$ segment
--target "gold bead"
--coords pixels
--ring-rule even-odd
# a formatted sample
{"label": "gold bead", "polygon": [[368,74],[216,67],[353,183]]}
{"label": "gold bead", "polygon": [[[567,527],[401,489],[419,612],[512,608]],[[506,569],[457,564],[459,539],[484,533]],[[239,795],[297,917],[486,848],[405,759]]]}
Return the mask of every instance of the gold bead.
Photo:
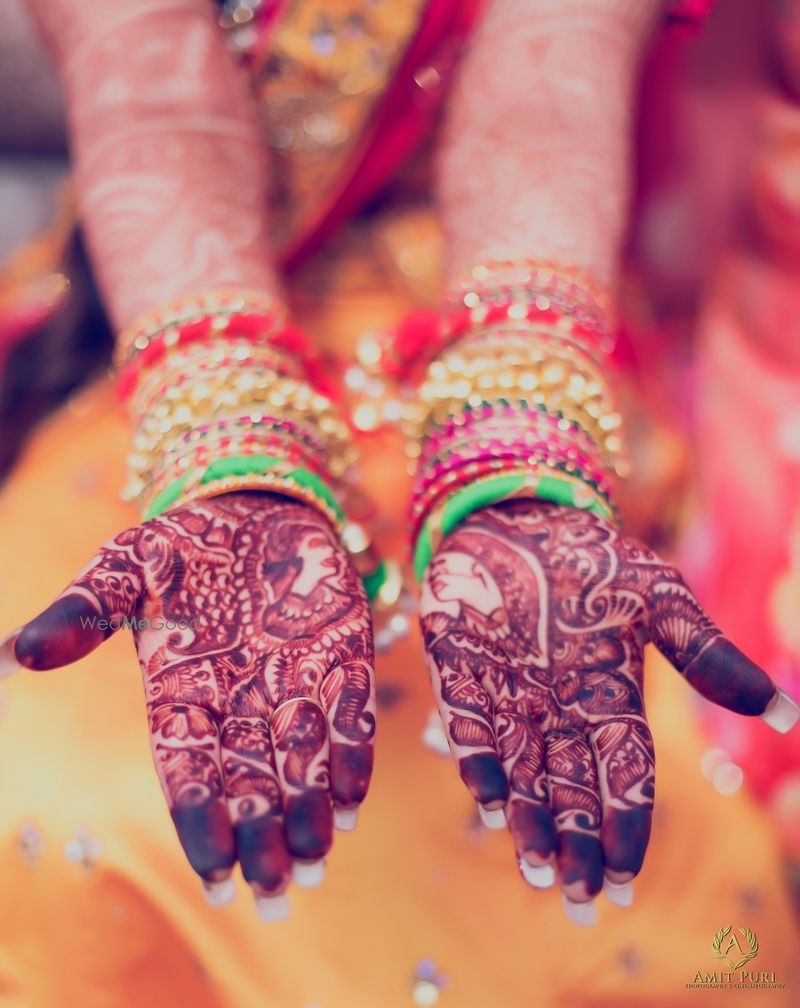
{"label": "gold bead", "polygon": [[527,304],[520,302],[515,302],[508,307],[507,314],[509,319],[514,320],[526,320],[528,312],[528,308]]}
{"label": "gold bead", "polygon": [[605,447],[609,453],[614,454],[622,450],[622,443],[621,438],[617,435],[610,435],[605,440]]}
{"label": "gold bead", "polygon": [[353,522],[348,522],[342,530],[342,540],[347,550],[352,554],[356,555],[365,551],[370,546],[370,541],[363,528],[360,524]]}
{"label": "gold bead", "polygon": [[379,420],[377,408],[372,403],[363,403],[354,410],[353,417],[353,424],[360,430],[367,431],[374,430],[378,425]]}
{"label": "gold bead", "polygon": [[622,419],[620,415],[615,413],[612,413],[601,416],[598,422],[601,429],[605,431],[611,431],[617,429],[621,424]]}
{"label": "gold bead", "polygon": [[356,355],[360,363],[367,368],[372,368],[379,363],[382,355],[380,344],[373,336],[365,335],[357,342]]}

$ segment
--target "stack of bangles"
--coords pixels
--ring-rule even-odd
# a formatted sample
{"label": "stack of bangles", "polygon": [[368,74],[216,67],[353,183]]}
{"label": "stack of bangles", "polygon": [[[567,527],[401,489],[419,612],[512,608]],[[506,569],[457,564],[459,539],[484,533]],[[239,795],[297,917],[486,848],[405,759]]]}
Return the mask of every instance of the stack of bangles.
{"label": "stack of bangles", "polygon": [[319,359],[302,333],[287,325],[280,303],[269,295],[232,288],[218,288],[182,300],[141,318],[120,335],[117,346],[118,392],[133,423],[133,451],[128,460],[130,481],[123,496],[140,501],[145,521],[189,502],[237,490],[265,489],[299,499],[321,511],[335,527],[363,579],[369,598],[390,605],[399,593],[399,575],[378,560],[365,527],[353,518],[351,475],[357,457],[351,433],[339,410]]}
{"label": "stack of bangles", "polygon": [[[441,540],[469,514],[484,506],[517,497],[536,498],[587,510],[605,518],[613,518],[612,479],[624,471],[622,423],[606,374],[613,330],[608,297],[589,279],[552,263],[504,262],[478,266],[456,287],[451,311],[440,317],[434,333],[423,340],[433,351],[417,384],[414,407],[406,413],[409,421],[409,450],[415,470],[410,519],[414,575],[420,581]],[[402,375],[405,360],[419,368],[419,344],[412,353],[396,342],[393,348],[394,371]]]}

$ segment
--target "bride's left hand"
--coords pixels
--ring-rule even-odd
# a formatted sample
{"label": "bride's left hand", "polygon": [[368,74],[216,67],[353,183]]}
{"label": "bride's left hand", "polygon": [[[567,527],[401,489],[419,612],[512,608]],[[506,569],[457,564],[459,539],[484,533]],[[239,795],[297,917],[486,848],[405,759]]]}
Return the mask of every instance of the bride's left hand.
{"label": "bride's left hand", "polygon": [[787,731],[798,718],[797,706],[712,623],[676,569],[605,520],[586,512],[532,500],[518,500],[477,511],[443,541],[426,573],[421,600],[422,629],[429,671],[452,753],[487,825],[510,828],[523,877],[543,888],[559,877],[570,917],[586,924],[593,919],[592,898],[604,887],[611,900],[624,905],[632,899],[631,881],[642,866],[649,836],[654,795],[654,751],[643,702],[643,646],[651,640],[698,692],[718,704],[745,715],[761,715],[778,730]]}

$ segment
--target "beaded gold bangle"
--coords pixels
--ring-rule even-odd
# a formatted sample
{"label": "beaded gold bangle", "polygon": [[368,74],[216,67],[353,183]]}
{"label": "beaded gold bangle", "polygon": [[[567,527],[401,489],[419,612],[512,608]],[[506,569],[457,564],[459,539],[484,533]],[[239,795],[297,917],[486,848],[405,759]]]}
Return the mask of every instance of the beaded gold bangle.
{"label": "beaded gold bangle", "polygon": [[496,261],[475,266],[452,285],[449,300],[456,305],[462,304],[471,309],[481,309],[490,304],[505,300],[521,304],[533,302],[545,309],[559,311],[582,325],[588,325],[602,333],[607,353],[614,344],[609,335],[615,330],[611,294],[584,271],[553,261],[524,260],[520,261]]}
{"label": "beaded gold bangle", "polygon": [[140,317],[120,333],[116,342],[115,365],[120,368],[138,353],[146,350],[152,341],[166,330],[180,324],[207,317],[222,319],[234,314],[272,314],[278,323],[286,316],[281,304],[272,294],[225,286],[187,295]]}

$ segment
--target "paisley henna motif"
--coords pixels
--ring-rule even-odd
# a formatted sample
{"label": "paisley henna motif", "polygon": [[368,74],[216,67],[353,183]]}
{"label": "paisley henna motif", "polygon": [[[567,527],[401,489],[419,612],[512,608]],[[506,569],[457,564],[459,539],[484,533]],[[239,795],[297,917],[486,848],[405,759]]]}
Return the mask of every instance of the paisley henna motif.
{"label": "paisley henna motif", "polygon": [[673,567],[602,519],[580,510],[530,500],[507,502],[473,514],[443,542],[426,575],[421,605],[424,645],[438,703],[462,777],[477,801],[493,809],[503,804],[518,856],[534,867],[554,860],[567,896],[583,902],[601,889],[604,873],[611,882],[624,882],[640,870],[648,840],[654,793],[654,754],[642,698],[643,642],[649,638],[704,696],[743,714],[762,714],[775,695],[775,685],[721,634]]}
{"label": "paisley henna motif", "polygon": [[126,620],[132,624],[144,680],[154,760],[179,836],[192,866],[207,882],[225,878],[236,859],[259,895],[279,893],[287,884],[292,858],[317,861],[330,848],[334,803],[349,808],[364,799],[371,774],[375,713],[371,621],[362,585],[328,522],[308,506],[267,493],[236,493],[193,504],[125,532],[103,547],[86,570],[46,611],[22,629],[14,645],[17,661],[32,669],[64,665],[88,653]]}

